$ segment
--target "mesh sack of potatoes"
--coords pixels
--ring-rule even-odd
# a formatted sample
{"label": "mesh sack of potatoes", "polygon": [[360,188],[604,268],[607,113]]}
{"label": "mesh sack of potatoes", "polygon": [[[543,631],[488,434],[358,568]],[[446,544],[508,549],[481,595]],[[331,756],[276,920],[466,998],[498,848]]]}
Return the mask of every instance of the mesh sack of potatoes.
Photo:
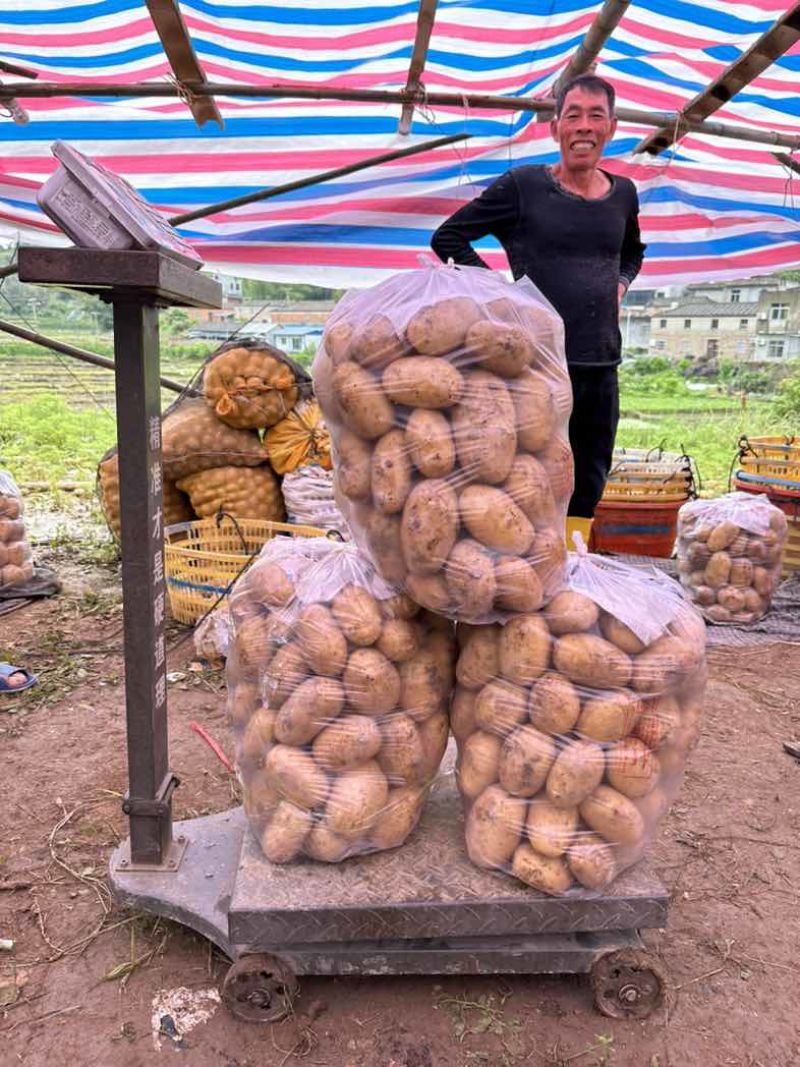
{"label": "mesh sack of potatoes", "polygon": [[567,434],[572,398],[565,360],[561,319],[527,279],[511,284],[495,271],[434,265],[391,277],[376,287],[342,299],[330,318],[313,366],[314,389],[331,432],[337,493],[353,536],[383,576],[423,606],[458,621],[481,623],[500,621],[515,612],[536,610],[561,587],[565,571],[564,520],[573,485],[573,462]]}
{"label": "mesh sack of potatoes", "polygon": [[334,479],[333,472],[316,465],[305,465],[285,475],[281,486],[287,513],[287,518],[290,523],[315,526],[328,531],[336,531],[346,540],[351,540],[346,521],[335,498]]}
{"label": "mesh sack of potatoes", "polygon": [[312,548],[317,558],[297,558],[298,546],[271,541],[233,591],[231,605],[235,634],[227,664],[229,710],[247,817],[267,859],[278,864],[305,857],[329,863],[401,845],[415,827],[446,747],[455,655],[453,624],[426,612],[385,583],[355,546],[316,538]]}
{"label": "mesh sack of potatoes", "polygon": [[7,472],[0,470],[0,588],[12,587],[30,580],[34,573],[31,548],[26,538],[23,517],[24,507],[21,493],[12,476]]}
{"label": "mesh sack of potatoes", "polygon": [[682,585],[708,621],[719,624],[748,624],[762,618],[769,610],[773,593],[780,580],[781,563],[788,527],[786,516],[763,495],[734,492],[713,500],[694,500],[682,506],[678,515],[678,571]]}
{"label": "mesh sack of potatoes", "polygon": [[194,630],[193,641],[195,652],[199,659],[205,661],[211,668],[221,668],[225,664],[233,634],[233,628],[229,603],[225,600],[210,612],[199,620]]}
{"label": "mesh sack of potatoes", "polygon": [[[100,461],[97,471],[97,493],[105,521],[116,541],[121,544],[119,469],[118,453],[114,447]],[[188,497],[178,489],[175,483],[165,478],[162,482],[164,526],[191,520],[195,517]]]}
{"label": "mesh sack of potatoes", "polygon": [[221,511],[238,518],[277,521],[283,521],[285,514],[283,499],[277,478],[267,466],[255,467],[222,467],[199,471],[177,481],[177,487],[189,497],[193,511],[201,518],[211,517]]}
{"label": "mesh sack of potatoes", "polygon": [[595,556],[572,555],[567,587],[538,612],[518,615],[504,625],[458,626],[459,654],[451,721],[458,748],[457,781],[466,809],[466,846],[470,858],[477,866],[499,869],[550,895],[600,892],[641,856],[658,823],[676,798],[688,754],[697,743],[705,679],[705,624],[673,580]]}
{"label": "mesh sack of potatoes", "polygon": [[261,342],[230,342],[208,360],[203,371],[203,389],[207,404],[220,419],[231,427],[242,429],[259,429],[271,427],[286,417],[300,398],[300,375],[296,366],[279,350]]}
{"label": "mesh sack of potatoes", "polygon": [[294,410],[266,432],[264,442],[271,466],[280,475],[291,473],[306,465],[313,464],[329,471],[332,467],[330,435],[323,419],[319,404],[314,398],[301,399]]}
{"label": "mesh sack of potatoes", "polygon": [[165,478],[174,481],[201,470],[224,466],[259,466],[266,462],[267,456],[257,431],[233,428],[219,419],[200,396],[199,398],[180,399],[164,416],[162,422],[162,464]]}

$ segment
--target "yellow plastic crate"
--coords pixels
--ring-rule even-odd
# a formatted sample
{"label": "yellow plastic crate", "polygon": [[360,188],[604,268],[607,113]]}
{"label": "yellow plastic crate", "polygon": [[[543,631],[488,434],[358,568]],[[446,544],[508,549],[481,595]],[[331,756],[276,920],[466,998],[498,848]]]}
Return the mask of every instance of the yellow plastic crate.
{"label": "yellow plastic crate", "polygon": [[766,483],[772,483],[779,487],[783,486],[795,490],[800,486],[800,437],[793,435],[784,436],[742,437],[739,442],[740,469]]}
{"label": "yellow plastic crate", "polygon": [[787,538],[782,558],[782,577],[787,578],[800,569],[800,517],[788,518],[788,529]]}
{"label": "yellow plastic crate", "polygon": [[326,537],[326,531],[316,527],[248,519],[233,519],[225,515],[219,525],[216,519],[205,519],[171,525],[165,528],[165,575],[171,614],[179,622],[192,625],[206,612],[226,597],[232,584],[247,568],[267,541],[277,536],[302,537]]}
{"label": "yellow plastic crate", "polygon": [[659,503],[682,502],[690,497],[693,486],[693,477],[689,458],[680,454],[663,452],[658,449],[629,449],[619,448],[614,450],[613,462],[604,491],[603,500],[612,503]]}

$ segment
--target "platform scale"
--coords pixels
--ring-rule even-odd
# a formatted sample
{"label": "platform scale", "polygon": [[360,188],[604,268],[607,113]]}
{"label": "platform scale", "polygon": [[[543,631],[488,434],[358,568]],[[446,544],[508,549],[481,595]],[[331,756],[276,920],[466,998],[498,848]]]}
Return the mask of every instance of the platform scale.
{"label": "platform scale", "polygon": [[[291,1011],[300,975],[591,974],[596,1007],[611,1017],[645,1017],[663,1001],[666,982],[660,962],[643,948],[639,930],[666,925],[667,892],[643,863],[621,876],[607,893],[588,899],[549,898],[507,877],[475,868],[465,856],[461,808],[452,773],[444,773],[435,784],[418,828],[402,848],[332,865],[305,862],[279,867],[265,861],[240,809],[173,824],[171,797],[178,780],[169,768],[164,630],[165,596],[162,523],[158,308],[168,306],[219,307],[220,285],[160,252],[25,248],[18,253],[21,281],[57,285],[98,295],[113,304],[121,506],[126,708],[129,790],[123,801],[131,836],[110,856],[109,877],[116,900],[124,905],[178,921],[207,937],[233,961],[222,988],[223,1001],[238,1019],[274,1023]],[[442,771],[452,769],[452,751]]]}

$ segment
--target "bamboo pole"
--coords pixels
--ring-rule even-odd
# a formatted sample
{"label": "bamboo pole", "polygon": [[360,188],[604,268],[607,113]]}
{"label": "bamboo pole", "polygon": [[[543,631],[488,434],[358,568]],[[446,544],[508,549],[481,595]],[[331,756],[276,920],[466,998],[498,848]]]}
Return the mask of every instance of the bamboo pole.
{"label": "bamboo pole", "polygon": [[[421,87],[420,81],[425,66],[430,40],[434,25],[437,4],[437,0],[420,0],[417,18],[416,32],[405,89],[407,91],[419,91]],[[398,132],[403,136],[408,135],[413,117],[414,103],[403,103]]]}
{"label": "bamboo pole", "polygon": [[625,14],[631,0],[606,0],[587,31],[582,41],[570,59],[565,69],[558,77],[551,90],[552,98],[556,97],[561,86],[572,78],[588,71],[596,59],[600,51]]}

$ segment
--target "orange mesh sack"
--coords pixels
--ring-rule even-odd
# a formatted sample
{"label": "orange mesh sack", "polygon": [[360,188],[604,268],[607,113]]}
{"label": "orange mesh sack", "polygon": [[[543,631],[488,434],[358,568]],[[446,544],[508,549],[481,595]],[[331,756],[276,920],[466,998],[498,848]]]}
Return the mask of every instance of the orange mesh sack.
{"label": "orange mesh sack", "polygon": [[[116,448],[106,454],[99,464],[97,472],[97,491],[104,518],[115,540],[121,544],[119,469],[118,454]],[[166,526],[190,520],[195,517],[188,497],[177,488],[174,482],[164,479],[162,484],[164,524]]]}
{"label": "orange mesh sack", "polygon": [[238,518],[283,521],[285,514],[283,500],[277,478],[267,466],[257,467],[221,467],[197,472],[177,481],[177,487],[189,497],[193,510],[199,518],[211,517],[221,511]]}
{"label": "orange mesh sack", "polygon": [[254,429],[271,427],[287,416],[299,398],[297,377],[283,354],[277,349],[264,345],[259,347],[231,347],[212,357],[206,365],[203,376],[203,386],[206,400],[217,416],[230,426],[242,429]]}
{"label": "orange mesh sack", "polygon": [[267,457],[257,432],[233,428],[219,419],[202,398],[183,399],[164,416],[162,423],[162,464],[165,478],[174,481],[201,470],[224,466],[258,466],[266,462]]}
{"label": "orange mesh sack", "polygon": [[373,288],[345,296],[331,316],[313,366],[315,392],[331,432],[336,483],[341,507],[355,540],[385,578],[423,606],[458,621],[486,623],[504,620],[515,612],[535,610],[560,588],[566,568],[565,514],[573,486],[573,463],[566,430],[572,401],[560,318],[527,279],[511,285],[498,272],[433,265],[394,276]]}
{"label": "orange mesh sack", "polygon": [[505,871],[547,895],[586,895],[604,890],[620,872],[638,860],[678,794],[687,758],[698,740],[705,681],[705,624],[674,581],[654,570],[649,572],[599,557],[571,554],[568,586],[537,613],[520,614],[502,626],[458,627],[460,650],[451,720],[458,747],[457,782],[466,810],[466,846],[470,858],[477,866]]}
{"label": "orange mesh sack", "polygon": [[265,444],[271,466],[281,476],[308,464],[316,464],[327,470],[332,469],[330,435],[324,423],[318,402],[313,399],[300,400],[292,412],[268,430],[265,436]]}
{"label": "orange mesh sack", "polygon": [[355,546],[321,539],[302,545],[297,538],[288,541],[272,540],[234,589],[230,603],[236,631],[227,662],[228,702],[246,814],[268,860],[283,864],[305,857],[334,864],[348,857],[400,846],[415,827],[446,747],[455,650],[452,624],[426,613],[385,583]]}
{"label": "orange mesh sack", "polygon": [[12,587],[30,580],[34,573],[31,548],[26,538],[23,517],[24,508],[21,493],[14,480],[7,472],[0,470],[0,587]]}

